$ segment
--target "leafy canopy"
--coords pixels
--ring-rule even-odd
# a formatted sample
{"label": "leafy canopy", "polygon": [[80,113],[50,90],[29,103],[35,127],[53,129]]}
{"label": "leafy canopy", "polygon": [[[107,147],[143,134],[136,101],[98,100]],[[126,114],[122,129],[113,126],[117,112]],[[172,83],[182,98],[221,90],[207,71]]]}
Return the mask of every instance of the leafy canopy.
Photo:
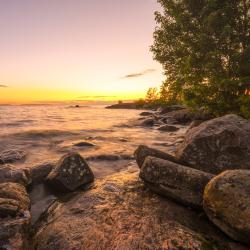
{"label": "leafy canopy", "polygon": [[151,48],[155,59],[162,64],[166,78],[161,87],[161,97],[168,102],[184,102],[193,107],[203,107],[214,114],[219,115],[230,112],[238,113],[250,118],[250,0],[158,0],[162,7],[163,11],[155,14],[157,25],[154,34],[154,43]]}

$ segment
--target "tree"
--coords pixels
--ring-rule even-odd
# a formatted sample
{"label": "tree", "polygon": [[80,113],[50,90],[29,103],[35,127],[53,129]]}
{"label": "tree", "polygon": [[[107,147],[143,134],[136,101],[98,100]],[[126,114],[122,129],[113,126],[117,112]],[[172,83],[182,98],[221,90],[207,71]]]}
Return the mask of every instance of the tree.
{"label": "tree", "polygon": [[145,100],[147,104],[148,103],[151,104],[157,101],[158,99],[158,93],[157,88],[149,88],[147,92]]}
{"label": "tree", "polygon": [[193,107],[203,107],[217,115],[219,115],[230,112],[235,112],[250,117],[250,100],[249,96],[250,92],[250,0],[158,0],[162,7],[163,13],[156,12],[156,18],[157,26],[154,33],[154,43],[151,48],[155,59],[162,64],[166,78],[161,88],[169,102],[183,101]]}

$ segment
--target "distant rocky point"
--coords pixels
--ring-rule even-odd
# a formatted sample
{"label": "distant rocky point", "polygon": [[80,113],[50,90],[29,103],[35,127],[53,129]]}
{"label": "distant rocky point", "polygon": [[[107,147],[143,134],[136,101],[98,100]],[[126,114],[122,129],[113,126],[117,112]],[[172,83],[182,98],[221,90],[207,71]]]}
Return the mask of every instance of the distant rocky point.
{"label": "distant rocky point", "polygon": [[125,103],[119,102],[121,103],[114,104],[106,107],[106,109],[135,109],[140,108],[134,103]]}

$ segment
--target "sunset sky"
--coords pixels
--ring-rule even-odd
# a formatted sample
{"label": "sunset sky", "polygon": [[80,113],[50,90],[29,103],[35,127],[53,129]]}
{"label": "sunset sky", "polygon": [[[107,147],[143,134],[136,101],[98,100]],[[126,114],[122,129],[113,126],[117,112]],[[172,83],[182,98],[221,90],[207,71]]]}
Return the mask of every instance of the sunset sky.
{"label": "sunset sky", "polygon": [[33,0],[0,0],[0,28],[1,32],[0,49],[0,103],[75,100],[103,100],[136,99],[144,96],[147,89],[154,86],[159,86],[163,78],[160,65],[153,61],[149,48],[153,41],[152,36],[155,24],[154,13],[159,7],[156,0],[43,0],[39,1]]}

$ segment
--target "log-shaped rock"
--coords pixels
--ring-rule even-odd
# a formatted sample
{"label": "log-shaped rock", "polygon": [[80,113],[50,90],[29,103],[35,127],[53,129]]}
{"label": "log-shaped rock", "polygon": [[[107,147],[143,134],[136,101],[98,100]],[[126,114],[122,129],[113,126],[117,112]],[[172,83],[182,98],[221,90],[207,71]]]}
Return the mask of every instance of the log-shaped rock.
{"label": "log-shaped rock", "polygon": [[172,162],[167,160],[160,159],[153,157],[147,157],[140,171],[140,175],[141,179],[145,182],[150,189],[157,193],[165,196],[176,201],[181,203],[198,209],[202,208],[203,192],[206,185],[213,177],[213,175],[208,173],[191,168],[178,164]]}

